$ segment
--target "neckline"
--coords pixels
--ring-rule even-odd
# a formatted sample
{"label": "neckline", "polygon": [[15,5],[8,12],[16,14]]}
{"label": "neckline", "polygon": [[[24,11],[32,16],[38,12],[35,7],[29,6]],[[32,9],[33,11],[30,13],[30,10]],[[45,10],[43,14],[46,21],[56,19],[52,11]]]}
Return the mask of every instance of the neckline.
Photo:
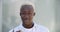
{"label": "neckline", "polygon": [[34,28],[35,26],[35,25],[34,23],[32,28],[25,28],[22,24],[22,27],[25,29],[29,29],[27,30]]}

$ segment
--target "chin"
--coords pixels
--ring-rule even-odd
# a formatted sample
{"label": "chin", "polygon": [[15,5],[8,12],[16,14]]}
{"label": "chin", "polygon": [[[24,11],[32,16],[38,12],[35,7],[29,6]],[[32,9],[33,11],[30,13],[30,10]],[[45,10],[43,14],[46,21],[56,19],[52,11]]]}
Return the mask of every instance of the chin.
{"label": "chin", "polygon": [[28,23],[26,23],[26,25],[31,25]]}

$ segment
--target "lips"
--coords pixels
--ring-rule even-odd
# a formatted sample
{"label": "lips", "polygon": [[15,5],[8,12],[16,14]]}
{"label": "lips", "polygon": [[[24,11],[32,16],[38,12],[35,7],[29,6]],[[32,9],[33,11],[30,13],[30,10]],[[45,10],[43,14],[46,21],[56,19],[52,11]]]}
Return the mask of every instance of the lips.
{"label": "lips", "polygon": [[23,19],[26,20],[30,20],[28,19]]}
{"label": "lips", "polygon": [[24,21],[29,21],[29,19],[24,19]]}
{"label": "lips", "polygon": [[30,20],[28,18],[24,18],[24,20]]}
{"label": "lips", "polygon": [[24,22],[29,22],[29,20],[30,19],[26,18],[25,17]]}

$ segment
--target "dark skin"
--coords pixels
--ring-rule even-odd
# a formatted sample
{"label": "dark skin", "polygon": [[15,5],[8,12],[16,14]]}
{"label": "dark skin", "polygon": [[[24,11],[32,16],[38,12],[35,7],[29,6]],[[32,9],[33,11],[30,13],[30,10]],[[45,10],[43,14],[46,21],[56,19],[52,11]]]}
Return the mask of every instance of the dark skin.
{"label": "dark skin", "polygon": [[[35,17],[35,13],[32,5],[23,5],[20,10],[20,14],[22,21],[23,25],[22,23],[23,27],[24,27],[28,29],[32,28],[34,26],[33,19],[34,15]],[[19,31],[15,31],[17,32],[21,32],[21,30],[17,30]],[[11,31],[14,32],[14,31],[15,30]]]}
{"label": "dark skin", "polygon": [[34,9],[32,5],[23,5],[20,10],[20,15],[22,20],[23,26],[24,27],[28,29],[33,27],[34,26],[33,19],[33,18],[35,15]]}

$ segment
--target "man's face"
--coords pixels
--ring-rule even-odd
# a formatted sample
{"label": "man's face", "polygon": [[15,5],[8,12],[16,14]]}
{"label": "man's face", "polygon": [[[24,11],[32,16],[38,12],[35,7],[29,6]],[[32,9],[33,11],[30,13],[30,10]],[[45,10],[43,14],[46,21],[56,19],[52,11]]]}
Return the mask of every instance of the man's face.
{"label": "man's face", "polygon": [[32,23],[33,17],[35,15],[33,7],[30,5],[24,5],[26,6],[22,6],[20,13],[21,18],[24,24],[28,25]]}

